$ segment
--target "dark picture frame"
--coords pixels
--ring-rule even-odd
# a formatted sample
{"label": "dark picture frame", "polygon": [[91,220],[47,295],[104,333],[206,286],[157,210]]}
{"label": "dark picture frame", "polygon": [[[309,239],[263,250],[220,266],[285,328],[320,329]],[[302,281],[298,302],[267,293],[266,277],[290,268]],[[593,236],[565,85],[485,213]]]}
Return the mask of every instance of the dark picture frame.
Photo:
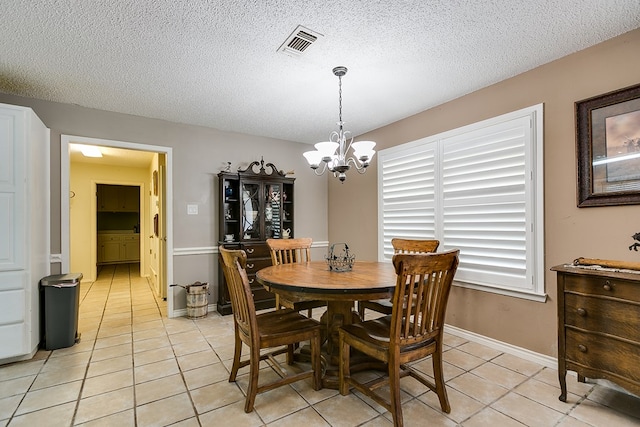
{"label": "dark picture frame", "polygon": [[159,215],[156,213],[154,216],[153,221],[153,226],[154,234],[157,238],[159,235]]}
{"label": "dark picture frame", "polygon": [[575,103],[576,125],[576,143],[578,166],[578,183],[577,187],[578,207],[606,206],[640,204],[640,84],[583,100]]}

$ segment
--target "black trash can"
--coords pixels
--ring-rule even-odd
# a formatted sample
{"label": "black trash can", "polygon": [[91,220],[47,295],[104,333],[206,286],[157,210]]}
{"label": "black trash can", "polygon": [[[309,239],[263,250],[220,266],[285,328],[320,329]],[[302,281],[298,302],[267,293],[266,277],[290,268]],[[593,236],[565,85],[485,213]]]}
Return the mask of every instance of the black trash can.
{"label": "black trash can", "polygon": [[80,285],[82,273],[69,273],[71,274],[53,275],[42,278],[40,282],[42,299],[41,303],[42,309],[42,329],[44,348],[48,351],[72,346],[80,340],[80,336],[78,332],[78,320]]}

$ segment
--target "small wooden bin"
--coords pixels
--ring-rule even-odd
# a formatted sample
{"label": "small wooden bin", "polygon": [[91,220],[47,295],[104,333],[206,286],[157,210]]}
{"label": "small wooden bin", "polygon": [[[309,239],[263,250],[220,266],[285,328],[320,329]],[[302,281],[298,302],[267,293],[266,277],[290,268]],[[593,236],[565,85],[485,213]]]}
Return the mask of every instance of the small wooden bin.
{"label": "small wooden bin", "polygon": [[187,318],[192,319],[205,318],[208,313],[208,297],[209,293],[208,290],[209,286],[208,283],[195,282],[193,284],[184,286],[182,285],[170,285],[173,286],[178,286],[184,288],[186,291]]}
{"label": "small wooden bin", "polygon": [[187,304],[187,317],[190,319],[197,319],[206,317],[208,313],[208,283],[203,283],[199,284],[196,282],[195,284],[191,285],[186,288]]}

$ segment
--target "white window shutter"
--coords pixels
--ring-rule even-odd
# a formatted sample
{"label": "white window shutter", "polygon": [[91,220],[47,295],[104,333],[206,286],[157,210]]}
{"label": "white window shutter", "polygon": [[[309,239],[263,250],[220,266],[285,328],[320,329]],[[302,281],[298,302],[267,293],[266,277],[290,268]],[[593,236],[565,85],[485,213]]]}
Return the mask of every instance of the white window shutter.
{"label": "white window shutter", "polygon": [[378,181],[383,184],[379,193],[381,198],[383,255],[382,259],[390,260],[393,254],[391,239],[395,237],[404,238],[422,238],[426,239],[435,237],[435,168],[436,144],[427,144],[407,150],[392,157],[383,156],[379,158],[380,171],[384,177]]}
{"label": "white window shutter", "polygon": [[519,118],[443,140],[442,182],[443,216],[442,240],[446,247],[460,248],[460,265],[456,274],[458,280],[475,282],[480,284],[522,288],[529,287],[526,268],[526,243],[528,236],[526,221],[526,147],[529,122],[527,118]]}
{"label": "white window shutter", "polygon": [[456,284],[507,295],[520,296],[540,301],[544,300],[544,274],[542,251],[544,245],[542,177],[542,104],[409,143],[383,150],[378,153],[379,216],[381,220],[379,234],[379,260],[390,260],[393,253],[391,238],[398,237],[422,239],[435,238],[441,241],[440,250],[460,248],[460,262],[456,275]]}

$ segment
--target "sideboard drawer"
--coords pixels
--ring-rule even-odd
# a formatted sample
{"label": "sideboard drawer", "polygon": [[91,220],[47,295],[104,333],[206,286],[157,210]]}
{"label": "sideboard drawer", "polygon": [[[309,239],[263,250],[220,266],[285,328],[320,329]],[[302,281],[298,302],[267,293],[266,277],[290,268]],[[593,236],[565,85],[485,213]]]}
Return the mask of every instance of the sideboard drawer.
{"label": "sideboard drawer", "polygon": [[242,248],[247,254],[247,259],[254,258],[270,258],[269,246],[265,243],[243,243]]}
{"label": "sideboard drawer", "polygon": [[257,285],[259,286],[252,286],[251,288],[254,300],[255,301],[259,301],[263,300],[272,299],[276,297],[270,292],[265,289],[262,285]]}
{"label": "sideboard drawer", "polygon": [[640,302],[639,283],[633,282],[622,279],[612,277],[586,276],[580,276],[568,274],[564,278],[565,292],[574,292],[586,294],[613,297],[638,302]]}
{"label": "sideboard drawer", "polygon": [[611,376],[619,377],[631,382],[640,387],[640,347],[635,344],[609,337],[575,330],[568,328],[566,332],[566,360],[583,366],[607,373]]}
{"label": "sideboard drawer", "polygon": [[270,258],[266,259],[262,258],[263,259],[256,259],[249,258],[247,261],[247,267],[246,265],[247,274],[251,275],[251,274],[255,275],[256,272],[264,268],[272,265],[272,262]]}
{"label": "sideboard drawer", "polygon": [[584,330],[595,331],[602,333],[613,335],[640,343],[640,337],[638,331],[640,331],[640,318],[638,314],[640,307],[632,302],[612,300],[607,298],[585,296],[567,293],[565,296],[565,324],[569,326],[574,326]]}

